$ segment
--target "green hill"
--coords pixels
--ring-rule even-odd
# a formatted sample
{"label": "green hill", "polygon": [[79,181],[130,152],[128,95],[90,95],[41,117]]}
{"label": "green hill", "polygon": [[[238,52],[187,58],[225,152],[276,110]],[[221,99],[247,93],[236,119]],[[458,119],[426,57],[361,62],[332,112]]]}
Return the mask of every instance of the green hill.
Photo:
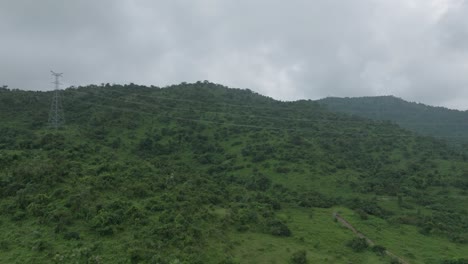
{"label": "green hill", "polygon": [[386,120],[394,122],[402,127],[424,135],[436,137],[455,143],[468,143],[468,113],[464,111],[453,110],[442,107],[435,107],[426,105],[419,103],[408,102],[392,96],[378,96],[376,97],[338,98],[332,97],[319,100],[317,102],[332,111],[340,112],[372,119],[377,120]]}
{"label": "green hill", "polygon": [[[62,94],[67,126],[57,130],[47,128],[47,119],[52,93],[0,89],[0,259],[0,263],[398,263],[383,253],[384,247],[410,263],[465,263],[468,256],[468,168],[465,156],[439,140],[419,136],[388,122],[376,121],[330,112],[314,101],[280,102],[247,90],[232,89],[206,81],[162,88],[133,85],[109,85],[68,88]],[[332,218],[336,211],[381,247],[367,247],[349,230]]]}

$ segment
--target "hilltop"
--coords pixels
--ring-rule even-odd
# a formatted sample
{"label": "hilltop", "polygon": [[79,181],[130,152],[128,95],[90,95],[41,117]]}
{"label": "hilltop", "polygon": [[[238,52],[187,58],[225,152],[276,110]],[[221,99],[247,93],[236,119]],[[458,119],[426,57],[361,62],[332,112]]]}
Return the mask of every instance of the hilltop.
{"label": "hilltop", "polygon": [[436,107],[414,102],[409,102],[393,96],[378,96],[374,97],[339,98],[335,97],[330,97],[316,101],[331,111],[340,112],[372,119],[377,120],[386,120],[394,122],[402,127],[420,134],[434,137],[446,140],[455,143],[468,143],[468,113],[464,111],[453,110],[442,107]]}
{"label": "hilltop", "polygon": [[[468,172],[467,157],[441,140],[419,136],[392,123],[332,112],[314,101],[280,102],[248,90],[233,89],[207,81],[166,87],[104,84],[69,88],[62,92],[66,126],[58,130],[47,128],[47,118],[52,93],[0,89],[0,209],[0,263],[137,263],[302,263],[306,257],[312,263],[389,263],[396,261],[382,254],[382,246],[412,263],[464,263],[468,250]],[[336,211],[381,247],[358,248],[354,234],[332,219]]]}

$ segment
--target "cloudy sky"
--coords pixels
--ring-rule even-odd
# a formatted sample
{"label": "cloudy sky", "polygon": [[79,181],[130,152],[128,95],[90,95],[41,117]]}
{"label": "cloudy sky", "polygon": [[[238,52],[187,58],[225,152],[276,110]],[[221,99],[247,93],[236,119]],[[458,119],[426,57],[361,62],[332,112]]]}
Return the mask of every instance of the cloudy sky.
{"label": "cloudy sky", "polygon": [[66,86],[107,83],[134,83],[162,86],[187,81],[207,80],[232,87],[247,88],[280,100],[317,99],[328,96],[357,96],[394,95],[408,100],[460,109],[468,109],[468,0],[196,0],[82,0],[78,1],[48,0],[0,0],[0,85],[29,90],[48,90],[52,88],[49,70],[64,72],[63,82]]}

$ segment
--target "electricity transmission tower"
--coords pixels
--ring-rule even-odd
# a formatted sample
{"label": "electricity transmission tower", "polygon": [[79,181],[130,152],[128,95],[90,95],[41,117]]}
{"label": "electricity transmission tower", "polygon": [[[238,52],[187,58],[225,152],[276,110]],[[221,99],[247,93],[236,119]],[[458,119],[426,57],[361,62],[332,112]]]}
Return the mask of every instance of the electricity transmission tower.
{"label": "electricity transmission tower", "polygon": [[48,122],[50,127],[57,129],[63,125],[64,125],[65,121],[64,112],[62,106],[60,95],[59,87],[61,83],[60,84],[59,78],[62,77],[63,73],[56,73],[52,71],[51,72],[54,77],[55,77],[55,81],[52,83],[55,84],[55,88],[49,114],[49,118]]}

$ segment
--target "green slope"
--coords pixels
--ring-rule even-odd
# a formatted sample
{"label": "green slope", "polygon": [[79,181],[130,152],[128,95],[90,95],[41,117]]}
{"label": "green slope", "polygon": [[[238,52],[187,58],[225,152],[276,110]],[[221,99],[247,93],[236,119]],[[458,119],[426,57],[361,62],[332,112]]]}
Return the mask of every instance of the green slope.
{"label": "green slope", "polygon": [[192,84],[182,84],[164,88],[129,85],[110,85],[70,88],[62,93],[67,125],[58,131],[48,129],[46,122],[52,93],[0,90],[0,207],[0,263],[287,263],[304,250],[310,263],[391,263],[391,258],[376,254],[369,249],[357,253],[348,245],[355,235],[332,219],[337,210],[371,239],[412,263],[461,263],[468,253],[468,169],[465,156],[438,140],[418,136],[387,122],[374,121],[330,112],[313,101],[279,102],[247,90],[231,89],[205,81]]}
{"label": "green slope", "polygon": [[404,128],[414,131],[423,135],[431,136],[443,139],[453,143],[464,144],[468,143],[468,113],[464,111],[453,110],[442,107],[434,107],[418,103],[408,102],[392,96],[378,96],[374,97],[339,98],[333,97],[323,99],[316,101],[321,105],[326,106],[329,110],[369,118],[376,120],[386,120],[394,122]]}

